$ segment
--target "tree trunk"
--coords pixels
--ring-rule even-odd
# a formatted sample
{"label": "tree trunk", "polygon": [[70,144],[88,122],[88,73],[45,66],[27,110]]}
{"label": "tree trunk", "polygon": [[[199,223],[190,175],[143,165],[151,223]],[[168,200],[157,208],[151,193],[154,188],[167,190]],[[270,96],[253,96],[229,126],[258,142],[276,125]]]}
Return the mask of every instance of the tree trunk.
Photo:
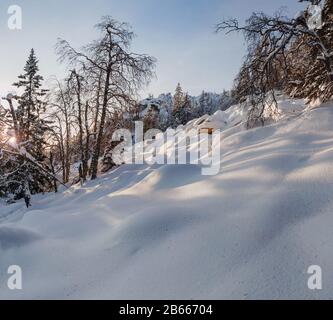
{"label": "tree trunk", "polygon": [[53,154],[51,151],[50,156],[50,164],[51,172],[53,176],[53,180],[54,192],[57,193],[58,191],[57,185],[56,174],[53,161]]}
{"label": "tree trunk", "polygon": [[59,146],[61,161],[62,171],[62,175],[63,183],[67,183],[69,181],[66,181],[66,173],[65,156],[64,143],[64,139],[62,127],[62,123],[61,122],[59,118],[59,120],[60,136],[59,143],[58,141]]}
{"label": "tree trunk", "polygon": [[97,137],[94,151],[91,164],[91,179],[93,180],[97,178],[98,168],[98,163],[100,155],[101,149],[101,145],[104,132],[104,128],[106,119],[107,109],[109,90],[111,74],[111,66],[110,64],[107,70],[104,89],[103,101],[101,119]]}
{"label": "tree trunk", "polygon": [[333,0],[326,0],[324,4],[323,13],[323,18],[325,22],[332,18],[333,14]]}
{"label": "tree trunk", "polygon": [[[100,75],[98,80],[96,96],[96,106],[94,122],[93,132],[94,138],[94,142],[96,146],[97,140],[97,132],[99,116],[100,109],[100,105],[101,89],[102,79],[103,71],[100,71]],[[91,177],[92,175],[92,165],[90,165],[89,174]]]}
{"label": "tree trunk", "polygon": [[65,168],[66,172],[65,177],[65,183],[67,183],[69,182],[70,172],[71,163],[70,162],[70,127],[67,110],[66,111],[65,117],[66,127],[66,142],[65,140],[66,150],[64,151],[65,155]]}
{"label": "tree trunk", "polygon": [[88,163],[90,156],[90,134],[88,118],[89,105],[87,101],[86,103],[85,108],[85,124],[86,136],[85,149],[85,153],[84,157],[85,157],[86,166],[83,168],[84,172],[84,177],[86,178],[88,174],[89,170],[89,166]]}
{"label": "tree trunk", "polygon": [[19,144],[21,141],[20,131],[19,128],[16,113],[13,104],[12,99],[7,99],[7,100],[9,104],[11,113],[13,120],[15,136],[17,144]]}
{"label": "tree trunk", "polygon": [[81,157],[82,167],[82,177],[83,181],[87,181],[86,180],[88,169],[87,159],[85,157],[84,145],[83,140],[83,134],[84,136],[83,130],[82,111],[81,90],[81,81],[78,74],[74,71],[75,76],[77,81],[77,89],[78,109],[78,114],[79,134],[79,140]]}

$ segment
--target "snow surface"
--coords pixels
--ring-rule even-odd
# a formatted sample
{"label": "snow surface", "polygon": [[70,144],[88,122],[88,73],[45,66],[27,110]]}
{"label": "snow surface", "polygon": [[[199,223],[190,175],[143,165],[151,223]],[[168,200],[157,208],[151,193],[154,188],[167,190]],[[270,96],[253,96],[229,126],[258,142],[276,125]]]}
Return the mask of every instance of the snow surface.
{"label": "snow surface", "polygon": [[308,28],[311,30],[315,30],[322,29],[323,26],[322,15],[323,8],[319,5],[309,5],[307,11],[309,15],[307,22]]}
{"label": "snow surface", "polygon": [[[303,102],[285,100],[280,102],[283,117],[277,124],[248,131],[244,130],[244,111],[238,106],[189,123],[186,129],[195,128],[202,119],[220,123],[223,131],[221,171],[217,176],[202,176],[200,167],[195,165],[171,166],[125,165],[81,187],[75,186],[58,194],[33,196],[33,207],[27,210],[21,202],[8,206],[0,203],[0,298],[31,299],[59,298],[86,299],[262,299],[333,298],[333,119],[333,106],[329,104],[305,111]],[[9,291],[6,286],[8,265],[20,265],[23,270],[23,291]],[[308,266],[316,264],[323,268],[323,291],[312,291],[307,288]]]}

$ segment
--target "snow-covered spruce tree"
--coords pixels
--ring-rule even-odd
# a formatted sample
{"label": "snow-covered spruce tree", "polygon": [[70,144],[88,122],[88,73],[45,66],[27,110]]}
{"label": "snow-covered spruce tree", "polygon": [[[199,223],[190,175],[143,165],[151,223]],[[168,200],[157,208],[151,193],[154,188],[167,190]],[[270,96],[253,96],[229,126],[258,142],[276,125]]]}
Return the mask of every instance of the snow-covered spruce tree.
{"label": "snow-covered spruce tree", "polygon": [[38,60],[33,49],[32,48],[28,59],[24,68],[24,73],[18,77],[19,81],[13,84],[20,90],[24,90],[22,94],[15,96],[18,104],[17,109],[17,117],[20,130],[19,131],[19,137],[16,137],[18,144],[24,145],[24,146],[37,161],[42,161],[46,158],[43,152],[45,148],[45,134],[49,129],[50,122],[42,118],[42,114],[45,112],[46,104],[43,98],[46,94],[47,90],[43,89],[42,86],[43,77],[39,73]]}
{"label": "snow-covered spruce tree", "polygon": [[[277,105],[275,97],[275,90],[281,88],[288,93],[293,93],[300,97],[310,100],[317,99],[324,101],[331,100],[333,93],[333,65],[332,28],[333,0],[303,0],[310,3],[297,17],[291,19],[285,16],[280,12],[271,17],[263,13],[255,13],[249,18],[244,26],[240,26],[236,19],[224,21],[217,26],[217,31],[224,30],[228,32],[242,31],[248,44],[248,52],[236,84],[236,90],[238,94],[238,99],[246,100],[251,106],[249,113],[247,126],[250,128],[259,124],[263,125],[267,119],[274,118],[277,114]],[[307,67],[303,67],[306,62]]]}
{"label": "snow-covered spruce tree", "polygon": [[6,195],[12,195],[16,199],[25,198],[28,206],[31,193],[38,193],[49,189],[51,185],[51,174],[48,167],[45,163],[46,158],[45,153],[46,144],[45,137],[49,127],[49,122],[42,118],[42,115],[45,110],[45,104],[42,99],[47,91],[41,88],[43,79],[38,73],[38,61],[32,49],[29,58],[24,69],[24,74],[19,76],[19,81],[14,85],[23,93],[15,96],[8,95],[6,99],[8,103],[9,107],[8,113],[9,117],[6,122],[6,128],[9,142],[2,145],[3,154],[0,165],[2,169],[2,174],[0,180],[0,187]]}
{"label": "snow-covered spruce tree", "polygon": [[144,132],[146,132],[151,129],[158,129],[159,127],[159,111],[156,106],[150,106],[148,110],[143,119],[144,128]]}
{"label": "snow-covered spruce tree", "polygon": [[201,116],[207,114],[211,114],[213,110],[213,106],[210,95],[207,92],[203,91],[199,98],[199,115]]}
{"label": "snow-covered spruce tree", "polygon": [[[231,91],[224,90],[220,96],[218,103],[218,110],[224,111],[228,109],[230,107],[236,102]],[[217,111],[216,109],[215,111]]]}
{"label": "snow-covered spruce tree", "polygon": [[184,125],[194,118],[195,118],[195,114],[193,114],[193,112],[190,98],[188,94],[185,94],[183,101],[181,106],[174,110],[173,115],[174,122],[174,126],[176,127],[180,125]]}
{"label": "snow-covered spruce tree", "polygon": [[176,88],[175,93],[173,97],[173,113],[177,112],[177,110],[183,106],[184,100],[184,94],[181,86],[179,82]]}

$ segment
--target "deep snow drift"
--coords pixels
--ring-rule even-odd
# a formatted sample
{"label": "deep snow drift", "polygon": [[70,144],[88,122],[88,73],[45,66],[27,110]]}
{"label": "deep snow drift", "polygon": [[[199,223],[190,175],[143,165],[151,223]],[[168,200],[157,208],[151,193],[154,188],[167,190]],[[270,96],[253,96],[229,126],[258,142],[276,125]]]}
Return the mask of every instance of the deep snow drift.
{"label": "deep snow drift", "polygon": [[[27,211],[21,203],[8,206],[0,205],[0,298],[36,298],[189,299],[320,298],[333,298],[333,105],[325,105],[306,111],[301,102],[283,101],[280,105],[283,110],[283,117],[278,123],[262,128],[245,131],[241,122],[245,115],[239,107],[233,107],[223,114],[218,113],[209,121],[220,124],[223,130],[221,173],[215,176],[202,176],[199,166],[147,166],[125,165],[82,187],[77,186],[58,194],[33,197],[33,207]],[[21,265],[23,272],[23,290],[10,292],[6,286],[8,265]],[[321,266],[323,271],[323,291],[310,291],[307,286],[307,268],[313,264]],[[197,120],[188,125],[196,128],[201,121]]]}

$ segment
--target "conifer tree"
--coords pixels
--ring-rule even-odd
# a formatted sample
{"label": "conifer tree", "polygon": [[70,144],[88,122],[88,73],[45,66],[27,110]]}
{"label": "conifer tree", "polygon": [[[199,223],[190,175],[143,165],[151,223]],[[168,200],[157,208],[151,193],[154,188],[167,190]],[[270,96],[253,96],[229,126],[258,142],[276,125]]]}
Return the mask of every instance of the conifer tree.
{"label": "conifer tree", "polygon": [[184,100],[184,94],[180,84],[179,82],[176,88],[175,94],[173,98],[173,112],[176,112],[179,108],[183,106]]}
{"label": "conifer tree", "polygon": [[203,91],[199,99],[200,116],[207,114],[211,114],[212,112],[212,102],[210,98],[209,94],[204,91]]}
{"label": "conifer tree", "polygon": [[192,113],[191,102],[190,98],[188,94],[185,94],[185,96],[181,106],[179,107],[173,112],[174,124],[176,127],[180,125],[184,125],[188,123],[192,118],[193,114]]}
{"label": "conifer tree", "polygon": [[[6,154],[0,159],[2,170],[0,180],[0,187],[7,195],[11,195],[16,199],[24,198],[26,202],[27,207],[30,206],[30,200],[31,194],[42,192],[49,189],[52,185],[52,174],[45,162],[45,151],[46,143],[45,136],[49,129],[50,123],[42,118],[42,114],[45,110],[46,105],[42,100],[46,93],[46,90],[42,89],[42,83],[43,77],[39,74],[38,61],[33,49],[24,68],[24,73],[19,76],[19,81],[13,85],[20,89],[20,94],[15,96],[9,94],[6,99],[10,106],[11,125],[7,128],[14,132],[11,144],[6,146]],[[16,101],[16,105],[14,109],[14,101]]]}
{"label": "conifer tree", "polygon": [[41,161],[43,160],[42,150],[45,143],[44,139],[45,133],[48,129],[48,123],[41,118],[41,114],[45,109],[45,104],[42,99],[46,94],[47,90],[42,89],[42,85],[43,77],[39,73],[38,60],[33,49],[32,48],[29,57],[24,68],[24,73],[18,77],[20,80],[13,85],[19,89],[23,89],[23,93],[17,97],[18,106],[17,111],[17,116],[20,129],[20,133],[19,137],[16,137],[18,143],[23,143],[29,152],[37,159]]}

